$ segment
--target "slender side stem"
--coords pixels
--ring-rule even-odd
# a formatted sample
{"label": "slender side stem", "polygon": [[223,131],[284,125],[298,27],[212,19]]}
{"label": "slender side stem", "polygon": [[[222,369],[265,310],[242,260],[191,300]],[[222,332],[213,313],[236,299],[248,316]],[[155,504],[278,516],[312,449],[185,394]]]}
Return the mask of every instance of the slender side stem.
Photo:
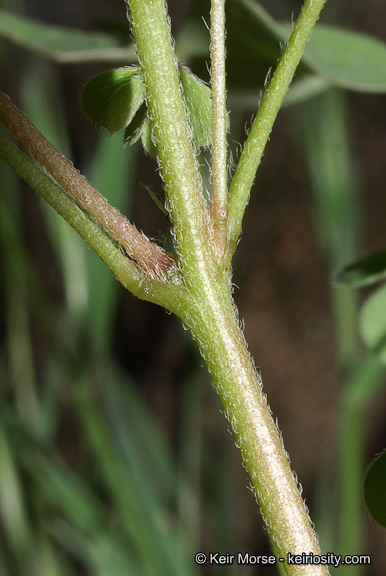
{"label": "slender side stem", "polygon": [[111,240],[101,229],[74,201],[59,185],[55,182],[25,153],[20,150],[0,131],[0,157],[24,180],[34,189],[70,224],[112,270],[124,287],[139,298],[156,303],[179,314],[179,306],[183,303],[185,289],[170,282],[167,283],[155,280],[151,280],[125,255],[121,249],[113,244]]}
{"label": "slender side stem", "polygon": [[229,193],[229,236],[230,242],[228,258],[229,264],[235,249],[241,230],[243,216],[249,197],[252,185],[275,120],[310,36],[326,0],[306,0],[294,27],[293,31],[262,101],[246,142],[236,169]]}
{"label": "slender side stem", "polygon": [[135,259],[143,271],[152,279],[160,279],[166,276],[170,270],[175,267],[175,261],[173,256],[151,241],[137,230],[117,209],[111,206],[108,202],[73,166],[66,158],[55,149],[52,145],[11,101],[9,97],[0,91],[0,120],[31,154],[91,217],[95,219],[102,227],[126,249],[129,255]]}
{"label": "slender side stem", "polygon": [[226,79],[225,60],[226,56],[225,41],[225,0],[211,0],[211,42],[210,46],[211,60],[212,117],[212,132],[213,136],[212,155],[212,194],[211,217],[215,248],[220,258],[224,255],[226,250],[228,207],[227,164],[227,143],[226,136],[227,124],[226,101]]}
{"label": "slender side stem", "polygon": [[202,185],[192,144],[180,83],[178,68],[172,45],[171,33],[164,0],[128,0],[129,11],[147,97],[148,109],[152,119],[153,135],[157,145],[158,155],[170,207],[183,273],[187,286],[194,288],[214,261],[212,245],[208,237],[209,219],[202,192]]}

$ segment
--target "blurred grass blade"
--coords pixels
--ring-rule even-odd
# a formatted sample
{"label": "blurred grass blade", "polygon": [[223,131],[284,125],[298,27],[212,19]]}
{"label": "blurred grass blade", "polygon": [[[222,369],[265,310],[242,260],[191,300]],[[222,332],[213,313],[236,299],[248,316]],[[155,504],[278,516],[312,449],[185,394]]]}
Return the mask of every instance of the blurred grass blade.
{"label": "blurred grass blade", "polygon": [[101,378],[100,393],[102,394],[110,427],[113,433],[114,442],[119,452],[131,485],[131,491],[136,494],[137,504],[140,508],[144,531],[143,536],[151,541],[154,552],[158,557],[161,574],[176,575],[183,574],[189,576],[195,574],[193,567],[184,554],[177,522],[167,520],[165,514],[170,513],[175,497],[175,466],[172,462],[168,447],[151,415],[133,386],[111,365],[106,365],[100,370]]}
{"label": "blurred grass blade", "polygon": [[[107,136],[103,132],[99,136],[90,176],[90,180],[100,193],[108,199],[110,203],[127,216],[130,216],[136,165],[137,150],[123,146],[122,139],[119,135]],[[86,250],[85,257],[89,290],[87,315],[88,313],[88,325],[92,327],[90,335],[96,350],[100,352],[108,350],[111,344],[113,328],[119,290],[119,284],[110,270],[92,250]]]}
{"label": "blurred grass blade", "polygon": [[[65,120],[64,107],[56,73],[53,67],[48,63],[39,62],[40,73],[36,75],[36,58],[31,58],[22,79],[23,107],[29,118],[63,155],[71,159],[69,136]],[[86,245],[74,230],[50,207],[42,201],[43,210],[47,220],[48,230],[62,270],[70,322],[77,322],[84,317],[88,305],[89,289],[85,261]]]}
{"label": "blurred grass blade", "polygon": [[57,549],[51,539],[44,533],[35,534],[34,541],[35,558],[34,565],[36,576],[73,576],[73,572],[69,567],[69,563]]}
{"label": "blurred grass blade", "polygon": [[120,41],[116,37],[99,32],[89,32],[40,23],[0,8],[0,35],[13,43],[26,49],[48,57],[62,63],[100,61],[130,61],[135,60],[135,54],[132,46],[122,46]]}
{"label": "blurred grass blade", "polygon": [[61,516],[73,525],[82,533],[89,536],[103,528],[104,509],[101,503],[87,486],[68,468],[61,463],[51,454],[50,459],[46,458],[37,448],[30,447],[27,451],[24,445],[23,462],[33,477],[35,482],[38,486],[40,494],[51,507],[60,511]]}
{"label": "blurred grass blade", "polygon": [[25,565],[25,560],[30,552],[31,540],[31,532],[24,497],[23,490],[20,479],[12,448],[9,441],[5,428],[0,421],[0,511],[1,525],[11,550],[18,565],[20,570],[20,574],[26,574],[24,569]]}
{"label": "blurred grass blade", "polygon": [[334,276],[334,280],[339,283],[348,285],[352,287],[358,287],[368,285],[378,281],[386,277],[386,250],[380,250],[358,260],[342,269]]}
{"label": "blurred grass blade", "polygon": [[105,361],[103,365],[99,365],[98,374],[100,391],[106,411],[106,415],[117,446],[121,452],[123,460],[138,482],[142,485],[144,477],[151,486],[147,493],[154,493],[162,504],[170,506],[174,499],[176,480],[176,467],[170,449],[162,432],[144,401],[129,378],[125,375],[113,363]]}
{"label": "blurred grass blade", "polygon": [[355,410],[365,410],[375,398],[385,384],[384,377],[386,369],[377,356],[373,354],[367,354],[359,364],[353,368],[349,377],[346,390],[342,390],[342,395],[347,406]]}
{"label": "blurred grass blade", "polygon": [[121,460],[118,449],[114,444],[113,439],[107,428],[100,410],[88,388],[92,382],[82,382],[78,382],[74,389],[75,399],[80,418],[89,443],[99,463],[106,486],[111,494],[121,518],[125,532],[134,546],[144,570],[146,576],[178,576],[183,573],[188,576],[192,573],[189,564],[180,552],[180,548],[176,542],[175,530],[168,525],[163,508],[158,501],[146,476],[137,477],[136,468],[128,470]]}
{"label": "blurred grass blade", "polygon": [[[331,88],[328,92],[304,105],[301,110],[305,140],[305,151],[309,165],[314,198],[315,224],[321,246],[331,269],[343,266],[354,259],[356,255],[361,218],[357,185],[358,179],[350,151],[348,127],[344,97],[341,92]],[[380,381],[379,362],[374,358],[364,361],[363,365],[358,363],[359,351],[357,320],[357,293],[346,286],[335,286],[332,293],[335,326],[337,363],[342,373],[347,379],[343,390],[340,408],[339,445],[339,512],[335,521],[338,528],[338,549],[340,554],[359,554],[362,549],[362,516],[361,495],[362,473],[364,462],[364,403],[357,404],[358,393],[372,378],[376,384]],[[341,567],[342,573],[357,576],[361,574],[361,566]]]}
{"label": "blurred grass blade", "polygon": [[7,566],[8,564],[6,560],[5,548],[4,543],[3,541],[0,541],[0,574],[3,576],[12,576],[11,572],[9,571]]}
{"label": "blurred grass blade", "polygon": [[19,183],[15,174],[8,166],[2,164],[0,168],[0,245],[7,273],[3,277],[3,295],[6,312],[6,332],[7,352],[11,379],[14,395],[14,399],[20,420],[32,430],[39,426],[37,387],[35,379],[32,346],[32,339],[29,322],[29,296],[28,292],[35,277],[33,265],[26,250],[21,241],[22,235],[21,227]]}
{"label": "blurred grass blade", "polygon": [[[381,93],[386,92],[386,45],[380,41],[362,34],[325,25],[318,25],[315,30],[307,47],[303,61],[298,73],[307,69],[323,76],[332,84],[340,87],[364,92]],[[229,51],[228,66],[229,88],[244,86],[263,85],[267,68],[276,63],[280,55],[280,43],[287,41],[289,26],[278,23],[260,6],[251,0],[229,0],[228,13],[228,41]],[[132,62],[136,60],[133,46],[122,46],[120,40],[110,35],[99,32],[88,32],[39,23],[0,8],[0,35],[12,42],[27,49],[49,57],[59,62],[115,61]],[[186,32],[179,35],[179,52],[186,60],[197,55],[197,43],[192,43],[190,35]],[[198,30],[192,19],[187,25],[188,32]],[[236,52],[231,46],[237,46]],[[251,76],[250,70],[255,71]]]}
{"label": "blurred grass blade", "polygon": [[200,527],[203,515],[201,496],[201,486],[204,449],[204,406],[208,384],[200,369],[196,369],[184,381],[181,395],[180,410],[179,456],[178,461],[179,466],[178,475],[179,479],[178,486],[178,515],[185,548],[192,557],[199,548]]}
{"label": "blurred grass blade", "polygon": [[313,186],[315,205],[315,223],[322,248],[332,268],[344,265],[355,257],[357,246],[360,215],[360,204],[358,207],[358,178],[355,172],[354,164],[349,145],[350,138],[347,123],[346,104],[344,94],[337,90],[331,89],[323,95],[311,101],[300,109],[303,119],[305,142],[304,150],[309,164],[311,181]]}
{"label": "blurred grass blade", "polygon": [[[304,152],[308,161],[314,201],[314,222],[321,249],[329,264],[330,269],[334,270],[343,266],[355,259],[361,234],[361,201],[359,195],[359,185],[360,179],[355,168],[356,163],[351,151],[345,98],[341,90],[331,89],[323,95],[308,102],[299,109],[303,124]],[[335,320],[338,361],[341,367],[351,367],[358,359],[357,294],[346,286],[336,286],[332,292]]]}
{"label": "blurred grass blade", "polygon": [[[26,56],[20,89],[23,107],[28,117],[62,154],[67,157],[71,158],[71,150],[68,121],[64,112],[65,108],[64,104],[63,93],[61,89],[57,68],[52,63],[32,54]],[[39,74],[35,73],[38,68]]]}
{"label": "blurred grass blade", "polygon": [[[127,541],[124,540],[114,524],[114,521],[107,523],[101,531],[87,536],[81,533],[72,525],[62,521],[57,520],[51,531],[68,555],[78,560],[81,564],[87,568],[88,572],[94,576],[143,576],[144,572],[135,559],[131,548]],[[71,574],[77,575],[79,571],[75,571]]]}
{"label": "blurred grass blade", "polygon": [[[61,546],[70,556],[74,556],[87,565],[94,574],[108,575],[107,566],[112,570],[111,574],[122,576],[138,576],[142,574],[125,539],[116,526],[116,519],[109,512],[107,503],[102,501],[53,451],[49,454],[31,439],[16,430],[18,442],[15,446],[21,463],[28,474],[33,487],[32,493],[35,504],[40,509],[40,518],[46,534],[53,535]],[[44,552],[47,562],[55,562],[59,552],[54,550],[52,542],[48,539],[44,544],[44,550],[36,550],[37,555]],[[68,560],[63,557],[60,564],[66,566]],[[38,571],[37,576],[43,573]],[[47,576],[52,576],[48,571]]]}

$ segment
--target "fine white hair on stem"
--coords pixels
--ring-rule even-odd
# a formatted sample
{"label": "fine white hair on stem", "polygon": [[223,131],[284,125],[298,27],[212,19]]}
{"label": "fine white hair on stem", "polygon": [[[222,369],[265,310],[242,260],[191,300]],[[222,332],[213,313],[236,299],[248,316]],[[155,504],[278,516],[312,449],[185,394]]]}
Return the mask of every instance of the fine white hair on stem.
{"label": "fine white hair on stem", "polygon": [[225,40],[225,0],[211,0],[211,40],[210,44],[211,66],[212,112],[212,133],[213,137],[212,154],[212,206],[211,210],[212,226],[216,240],[217,249],[220,254],[224,252],[226,239],[228,203],[227,196],[228,192],[227,171],[227,139],[226,82],[225,61],[226,57]]}

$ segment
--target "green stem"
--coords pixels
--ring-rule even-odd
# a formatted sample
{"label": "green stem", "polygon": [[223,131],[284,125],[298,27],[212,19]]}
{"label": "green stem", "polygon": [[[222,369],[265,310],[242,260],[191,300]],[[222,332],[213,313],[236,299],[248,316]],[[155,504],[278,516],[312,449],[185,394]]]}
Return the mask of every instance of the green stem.
{"label": "green stem", "polygon": [[177,285],[149,279],[147,275],[140,270],[133,261],[126,256],[119,247],[114,245],[111,240],[101,229],[74,201],[70,196],[39,167],[28,155],[21,151],[0,132],[0,157],[24,180],[44,198],[80,235],[112,270],[124,287],[140,298],[146,300],[154,302],[178,314],[180,305],[184,299],[184,289]]}
{"label": "green stem", "polygon": [[[318,543],[285,452],[279,432],[274,422],[263,391],[261,379],[256,372],[235,316],[233,303],[229,295],[225,295],[221,285],[213,284],[210,292],[192,301],[191,306],[181,317],[194,336],[206,361],[243,458],[270,534],[275,544],[279,557],[287,559],[287,553],[297,554],[313,552],[316,556],[320,554]],[[327,568],[322,566],[307,566],[307,572],[304,567],[288,565],[286,561],[283,565],[288,575],[326,576],[328,572]]]}
{"label": "green stem", "polygon": [[227,147],[226,132],[227,128],[226,95],[225,50],[225,0],[211,0],[211,43],[210,47],[211,59],[212,118],[212,132],[213,136],[212,155],[212,194],[211,217],[215,248],[220,257],[224,255],[226,250],[228,207],[227,164]]}
{"label": "green stem", "polygon": [[171,271],[176,273],[174,258],[159,246],[149,240],[146,236],[142,234],[115,208],[79,173],[67,159],[55,149],[52,145],[37,129],[12,102],[9,97],[0,91],[0,120],[31,154],[53,177],[89,215],[95,219],[101,226],[127,250],[128,254],[134,258],[145,273],[152,279],[164,279]]}
{"label": "green stem", "polygon": [[247,139],[235,172],[229,191],[229,219],[228,224],[229,230],[230,248],[228,256],[229,264],[235,249],[240,235],[243,217],[255,176],[277,115],[313,29],[318,19],[326,0],[306,0],[287,45],[283,53],[272,79],[269,84]]}
{"label": "green stem", "polygon": [[138,54],[141,64],[141,72],[146,91],[148,107],[153,127],[153,137],[157,145],[158,155],[170,207],[182,268],[187,286],[194,288],[203,271],[208,269],[214,261],[212,245],[207,233],[209,226],[209,216],[202,193],[202,185],[193,148],[181,90],[178,68],[172,45],[169,23],[164,0],[128,0],[130,17]]}
{"label": "green stem", "polygon": [[[171,208],[182,265],[183,276],[190,295],[180,308],[179,315],[196,340],[205,359],[222,401],[225,411],[238,443],[248,470],[267,524],[280,556],[286,559],[287,552],[300,554],[306,552],[320,553],[316,537],[312,528],[284,449],[261,387],[261,380],[255,369],[239,327],[230,293],[228,274],[214,265],[216,261],[208,231],[208,215],[204,204],[196,165],[189,135],[167,17],[163,0],[129,0],[130,15],[149,105],[160,162]],[[327,576],[328,570],[321,566],[307,566],[306,573],[310,576]],[[305,575],[304,567],[285,564],[288,575]]]}
{"label": "green stem", "polygon": [[[164,0],[129,0],[130,12],[156,143],[171,210],[186,288],[177,282],[156,281],[143,262],[139,267],[123,254],[89,217],[93,215],[109,231],[109,219],[114,223],[115,213],[107,206],[108,216],[98,213],[98,202],[105,208],[103,200],[88,189],[58,153],[50,148],[45,140],[27,124],[28,149],[55,178],[55,182],[27,156],[1,135],[0,141],[0,156],[43,196],[86,240],[114,271],[125,287],[139,297],[162,305],[176,313],[190,329],[200,348],[209,368],[248,470],[266,522],[280,557],[287,559],[287,554],[320,553],[317,541],[293,475],[279,434],[262,391],[260,378],[257,374],[239,327],[230,293],[228,273],[218,264],[209,231],[209,215],[206,208],[183,101]],[[0,117],[6,125],[9,119],[15,134],[23,128],[25,121],[3,100],[0,107]],[[284,564],[288,575],[326,576],[328,572],[324,566],[301,566]],[[78,200],[79,187],[86,194]],[[324,4],[319,0],[314,0],[314,4]],[[82,211],[77,202],[89,213]],[[93,213],[88,209],[93,204]]]}

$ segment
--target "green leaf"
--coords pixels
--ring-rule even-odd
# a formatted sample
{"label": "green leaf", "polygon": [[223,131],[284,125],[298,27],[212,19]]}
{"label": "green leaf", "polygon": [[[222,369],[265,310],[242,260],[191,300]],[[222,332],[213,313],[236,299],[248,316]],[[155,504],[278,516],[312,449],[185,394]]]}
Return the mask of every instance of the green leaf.
{"label": "green leaf", "polygon": [[151,122],[148,116],[148,112],[146,102],[144,102],[139,109],[131,122],[125,130],[124,137],[124,144],[132,145],[140,139],[145,150],[152,158],[156,158],[157,154],[157,149],[152,138],[152,127]]}
{"label": "green leaf", "polygon": [[151,122],[149,118],[147,118],[143,126],[143,129],[141,133],[141,141],[143,146],[145,150],[152,158],[156,158],[157,154],[157,149],[153,141],[152,136],[152,126]]}
{"label": "green leaf", "polygon": [[[156,157],[156,147],[153,143],[151,125],[145,101],[145,92],[141,82],[140,74],[137,67],[123,67],[105,72],[96,76],[87,82],[81,94],[82,107],[89,119],[113,133],[125,128],[124,140],[125,144],[133,144],[141,138],[145,150],[152,157]],[[210,145],[212,137],[211,91],[205,84],[184,67],[180,67],[181,82],[192,132],[193,143],[197,148]]]}
{"label": "green leaf", "polygon": [[367,471],[364,481],[364,497],[367,509],[370,514],[375,521],[382,526],[386,528],[386,452],[384,452],[376,458]]}
{"label": "green leaf", "polygon": [[360,316],[360,328],[361,334],[366,344],[379,358],[382,363],[386,363],[386,285],[384,285],[369,297],[362,308]]}
{"label": "green leaf", "polygon": [[124,144],[132,145],[140,139],[144,130],[146,122],[148,121],[147,110],[146,102],[144,102],[137,111],[133,119],[130,124],[126,127],[124,135]]}
{"label": "green leaf", "polygon": [[180,70],[180,77],[189,117],[189,121],[192,129],[192,137],[194,145],[198,148],[211,145],[212,139],[212,113],[211,90],[204,83],[185,67],[181,65]]}
{"label": "green leaf", "polygon": [[113,61],[122,60],[127,62],[135,58],[133,46],[123,46],[117,37],[99,32],[90,32],[39,23],[0,8],[0,35],[15,44],[24,48],[61,62]]}
{"label": "green leaf", "polygon": [[110,133],[116,132],[129,125],[138,110],[144,101],[145,94],[137,67],[123,67],[102,73],[88,81],[83,90],[81,96],[82,107],[88,118],[100,125],[108,129]]}
{"label": "green leaf", "polygon": [[307,46],[304,57],[304,62],[314,70],[322,75],[332,83],[340,87],[363,92],[378,93],[386,92],[386,44],[374,38],[362,34],[325,25],[317,25]]}
{"label": "green leaf", "polygon": [[336,281],[343,284],[347,284],[353,287],[356,287],[368,285],[378,281],[386,277],[386,250],[381,250],[364,257],[345,267],[338,272],[335,278]]}

